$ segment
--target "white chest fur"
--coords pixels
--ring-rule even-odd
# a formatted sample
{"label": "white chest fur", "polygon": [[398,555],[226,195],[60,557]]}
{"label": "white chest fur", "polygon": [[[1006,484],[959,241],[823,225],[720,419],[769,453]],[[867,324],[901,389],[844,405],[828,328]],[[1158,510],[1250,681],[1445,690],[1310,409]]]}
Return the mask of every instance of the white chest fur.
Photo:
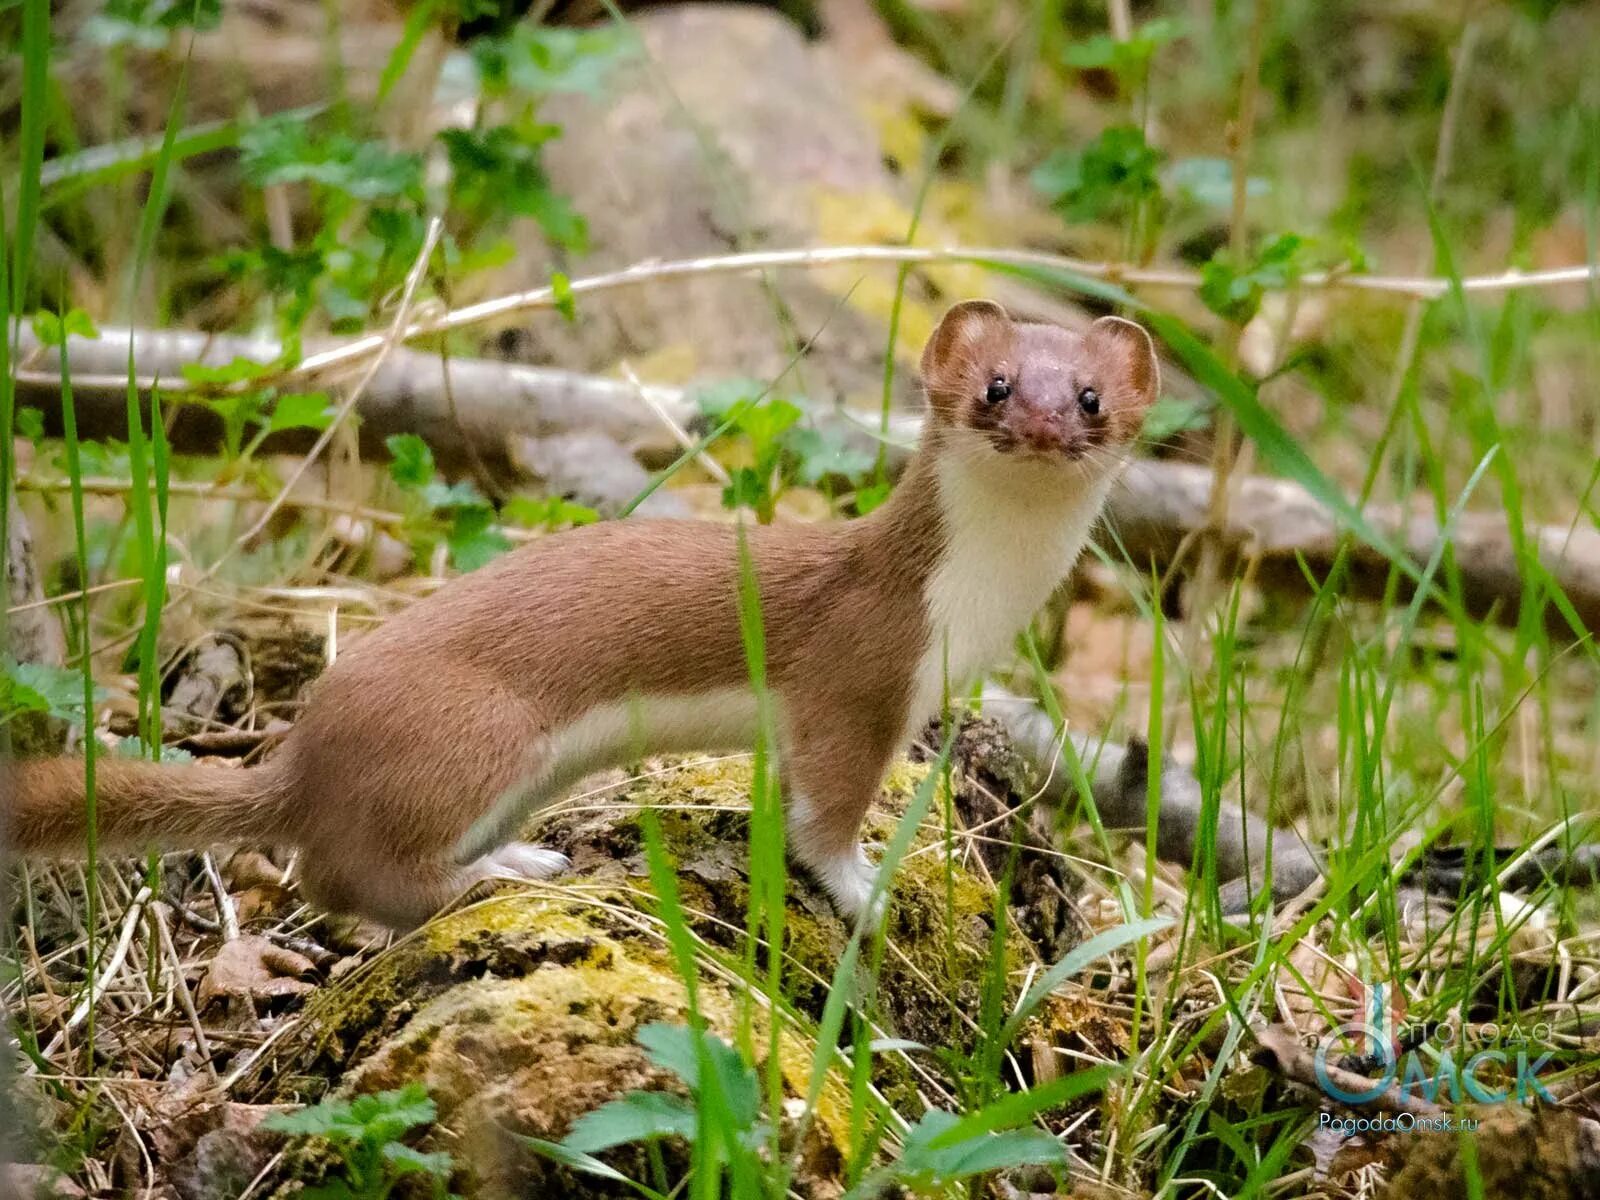
{"label": "white chest fur", "polygon": [[953,698],[1010,651],[1013,640],[1074,565],[1097,519],[1115,474],[1111,471],[1016,461],[984,452],[951,454],[939,465],[938,482],[946,540],[941,560],[927,582],[925,596],[932,637],[917,670],[912,715],[913,727],[939,710],[947,685]]}

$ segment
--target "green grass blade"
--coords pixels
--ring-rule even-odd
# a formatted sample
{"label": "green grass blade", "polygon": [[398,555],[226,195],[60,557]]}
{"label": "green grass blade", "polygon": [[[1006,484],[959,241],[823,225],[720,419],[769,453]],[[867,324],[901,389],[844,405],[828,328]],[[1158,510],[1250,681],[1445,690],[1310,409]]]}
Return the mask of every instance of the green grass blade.
{"label": "green grass blade", "polygon": [[[152,388],[151,409],[152,434],[158,443],[153,451],[146,436],[134,356],[134,338],[129,337],[126,402],[131,483],[129,496],[144,582],[144,620],[138,636],[139,706],[139,733],[145,752],[159,761],[161,744],[161,723],[158,636],[165,595],[166,455],[158,389]],[[162,226],[170,195],[169,179],[177,145],[194,42],[192,37],[169,107],[160,149],[152,164],[150,186],[141,219],[125,297],[125,310],[134,312],[140,287]],[[152,453],[155,457],[160,532],[151,510]]]}
{"label": "green grass blade", "polygon": [[[98,953],[98,821],[96,787],[96,762],[98,746],[94,728],[94,686],[90,597],[85,587],[79,597],[84,722],[85,830],[86,926],[89,932],[86,954],[88,987],[94,986]],[[68,470],[77,567],[81,581],[90,579],[88,541],[86,531],[82,465],[71,382],[67,339],[63,337],[60,347],[62,422]],[[86,1024],[86,1053],[92,1062],[94,1042],[94,1014],[91,1008]]]}
{"label": "green grass blade", "polygon": [[[746,524],[738,524],[740,628],[750,681],[757,706],[757,730],[753,756],[750,826],[750,897],[747,918],[745,977],[753,984],[764,982],[769,1035],[765,1052],[768,1112],[781,1112],[784,1088],[781,1053],[781,1026],[786,881],[785,830],[777,763],[777,726],[772,694],[767,684],[765,636],[756,566],[749,547]],[[771,1121],[770,1161],[781,1162],[780,1121]],[[768,949],[765,976],[758,975],[756,949],[764,941]]]}
{"label": "green grass blade", "polygon": [[23,69],[19,148],[21,163],[15,225],[15,246],[11,268],[11,314],[20,314],[27,310],[34,240],[40,207],[40,186],[46,118],[49,101],[50,7],[48,0],[24,0],[22,18],[23,32],[22,47]]}

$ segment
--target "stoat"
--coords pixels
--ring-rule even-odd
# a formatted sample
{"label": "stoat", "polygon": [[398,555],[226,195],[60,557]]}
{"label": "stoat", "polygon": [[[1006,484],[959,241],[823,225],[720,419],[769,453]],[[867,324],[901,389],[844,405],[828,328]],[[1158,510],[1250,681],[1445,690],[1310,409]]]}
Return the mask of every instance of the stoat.
{"label": "stoat", "polygon": [[[302,718],[266,764],[241,771],[100,757],[96,769],[101,844],[129,847],[265,842],[299,847],[304,893],[317,904],[410,928],[477,883],[499,876],[548,877],[567,865],[553,850],[499,838],[587,774],[646,755],[750,746],[757,714],[740,626],[740,551],[732,525],[685,520],[635,520],[594,525],[544,538],[444,587],[352,646],[318,684]],[[1147,332],[1127,319],[1101,317],[1083,333],[1012,320],[997,304],[972,300],[950,309],[921,357],[929,410],[921,443],[889,501],[868,516],[847,522],[750,528],[746,541],[764,626],[767,677],[777,714],[790,849],[848,916],[862,913],[876,870],[858,842],[859,827],[892,758],[939,708],[1001,655],[1077,559],[1159,386],[1156,354]],[[32,855],[80,853],[86,824],[82,761],[57,759],[16,763],[9,824],[16,849]]]}

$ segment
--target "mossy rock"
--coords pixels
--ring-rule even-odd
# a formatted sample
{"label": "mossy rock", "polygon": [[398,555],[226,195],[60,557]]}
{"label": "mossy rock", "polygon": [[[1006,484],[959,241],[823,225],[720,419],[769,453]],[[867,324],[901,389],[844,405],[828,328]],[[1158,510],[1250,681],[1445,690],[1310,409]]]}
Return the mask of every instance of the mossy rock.
{"label": "mossy rock", "polygon": [[[339,1045],[377,1016],[390,1033],[355,1037],[356,1055],[339,1088],[344,1093],[378,1092],[421,1081],[438,1107],[437,1119],[416,1144],[425,1150],[448,1150],[459,1169],[452,1188],[467,1196],[560,1196],[582,1200],[631,1194],[626,1188],[563,1168],[526,1145],[525,1137],[559,1140],[578,1116],[632,1090],[682,1089],[677,1079],[651,1064],[638,1043],[639,1030],[652,1023],[687,1024],[687,993],[669,952],[643,921],[615,908],[617,895],[595,903],[510,892],[442,918],[348,986],[334,988],[314,1006],[310,1019]],[[802,1154],[802,1194],[824,1197],[839,1194],[840,1140],[847,1132],[843,1094],[836,1084],[826,1098]],[[731,1041],[740,1026],[739,996],[719,978],[707,973],[697,982],[698,1009],[710,1030]],[[791,1095],[804,1094],[811,1049],[792,1029],[783,1031],[781,1059]],[[651,1166],[642,1148],[625,1146],[605,1158],[630,1177],[648,1179]],[[290,1170],[302,1183],[329,1171],[327,1156],[302,1150]],[[662,1151],[668,1176],[678,1176],[687,1164],[686,1148],[668,1144]],[[754,1044],[766,1046],[764,1020],[754,1021]],[[433,987],[451,974],[456,982]]]}
{"label": "mossy rock", "polygon": [[[608,797],[528,832],[572,856],[574,875],[551,884],[509,889],[440,917],[372,962],[314,996],[269,1088],[273,1100],[315,1098],[324,1079],[345,1095],[425,1082],[440,1111],[418,1142],[419,1148],[450,1151],[466,1173],[452,1184],[463,1195],[626,1195],[603,1180],[575,1175],[530,1150],[518,1135],[559,1141],[577,1117],[630,1090],[679,1086],[650,1064],[637,1042],[638,1029],[653,1022],[687,1023],[685,989],[654,914],[641,822],[644,805],[655,809],[692,925],[713,958],[739,965],[749,890],[748,829],[749,765],[742,759],[672,765],[619,782]],[[939,796],[895,878],[887,926],[889,947],[866,1011],[879,1033],[920,1043],[916,1069],[943,1075],[949,1055],[971,1051],[983,985],[994,955],[994,885],[981,858],[943,853],[943,799]],[[801,1019],[783,1027],[783,1065],[790,1095],[803,1095],[814,1054],[806,1029],[819,1017],[850,932],[818,890],[798,872],[790,875],[785,937],[786,999]],[[841,1083],[825,1097],[805,1150],[802,1195],[836,1195],[849,1129],[848,1093]],[[710,1029],[733,1041],[743,1019],[761,1025],[763,1006],[746,1001],[727,971],[701,969],[698,1006]],[[892,770],[864,832],[868,843],[887,843],[931,768],[905,761]],[[874,1082],[881,1097],[913,1120],[922,1110],[912,1064],[904,1055],[874,1055]],[[1003,951],[1009,993],[1037,951],[1011,923]],[[649,1168],[642,1151],[623,1149],[607,1159],[635,1179]],[[316,1178],[322,1169],[302,1157],[299,1177]]]}

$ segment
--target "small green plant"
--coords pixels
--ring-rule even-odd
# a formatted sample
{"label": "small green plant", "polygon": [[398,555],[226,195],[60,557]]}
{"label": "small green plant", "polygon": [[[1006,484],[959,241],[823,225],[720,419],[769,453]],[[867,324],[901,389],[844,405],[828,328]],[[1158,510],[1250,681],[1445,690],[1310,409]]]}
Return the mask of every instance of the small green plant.
{"label": "small green plant", "polygon": [[1285,233],[1273,239],[1261,248],[1250,262],[1235,262],[1226,249],[1220,250],[1204,266],[1199,294],[1202,301],[1216,314],[1236,324],[1245,324],[1254,317],[1267,290],[1284,290],[1295,282],[1306,269],[1312,248],[1307,240],[1293,233]]}
{"label": "small green plant", "polygon": [[[496,509],[469,480],[446,484],[438,475],[432,451],[422,439],[410,433],[388,437],[386,444],[391,456],[388,473],[406,501],[402,534],[421,558],[427,559],[441,541],[446,545],[451,565],[459,571],[474,571],[510,549],[512,544],[498,525]],[[550,531],[589,524],[600,518],[596,510],[560,497],[513,497],[507,500],[498,517],[517,527]]]}
{"label": "small green plant", "polygon": [[791,398],[770,393],[755,381],[731,380],[702,390],[696,398],[703,412],[729,432],[748,439],[749,461],[733,470],[723,493],[723,504],[732,510],[743,507],[753,510],[761,523],[771,522],[779,496],[791,485],[817,486],[832,478],[854,482],[867,477],[873,465],[873,455],[848,441],[839,430],[817,427],[806,421],[805,410]]}
{"label": "small green plant", "polygon": [[[269,385],[208,396],[200,392],[195,401],[209,408],[222,419],[224,428],[223,452],[226,460],[248,459],[268,435],[293,428],[325,429],[332,420],[333,408],[327,393],[280,393]],[[181,369],[185,380],[197,386],[222,389],[267,379],[287,364],[282,360],[264,363],[237,357],[222,365],[187,364]]]}
{"label": "small green plant", "polygon": [[448,1152],[420,1152],[400,1140],[409,1132],[434,1121],[437,1108],[423,1086],[415,1082],[400,1089],[346,1099],[330,1099],[294,1113],[271,1115],[264,1123],[265,1129],[290,1136],[321,1139],[337,1154],[344,1175],[304,1191],[309,1200],[384,1200],[402,1179],[416,1176],[430,1183],[434,1197],[446,1197],[453,1164]]}
{"label": "small green plant", "polygon": [[594,509],[559,496],[541,497],[515,496],[507,500],[501,510],[501,516],[509,523],[523,528],[552,531],[591,524],[599,520],[599,513]]}
{"label": "small green plant", "polygon": [[1063,53],[1062,60],[1068,66],[1083,70],[1104,70],[1112,74],[1125,96],[1145,87],[1152,60],[1161,47],[1183,36],[1185,31],[1181,21],[1160,17],[1141,25],[1127,39],[1118,39],[1109,34],[1100,34],[1068,47]]}
{"label": "small green plant", "polygon": [[[7,658],[0,670],[0,726],[28,713],[36,713],[80,725],[84,724],[85,714],[80,672],[38,663],[20,663]],[[96,689],[95,699],[105,696],[103,689]]]}
{"label": "small green plant", "polygon": [[1159,169],[1164,157],[1161,151],[1150,145],[1141,129],[1134,125],[1116,125],[1105,130],[1099,137],[1079,151],[1059,150],[1033,171],[1032,182],[1048,203],[1070,221],[1081,222],[1121,218],[1132,214],[1142,205],[1163,199]]}
{"label": "small green plant", "polygon": [[451,565],[461,571],[473,571],[509,549],[512,543],[494,526],[495,511],[479,490],[468,480],[447,484],[438,478],[432,453],[425,441],[413,434],[399,434],[385,440],[391,456],[389,475],[405,497],[406,511],[402,532],[420,557],[426,558],[441,540],[446,544]]}
{"label": "small green plant", "polygon": [[[587,246],[587,226],[568,200],[553,189],[542,166],[542,148],[562,130],[538,119],[539,98],[554,92],[595,92],[629,47],[616,32],[555,30],[518,26],[502,36],[474,39],[471,52],[479,95],[507,118],[439,134],[449,174],[441,184],[425,177],[423,151],[396,148],[361,127],[347,110],[316,121],[298,113],[256,122],[242,129],[238,139],[241,174],[251,186],[302,188],[315,214],[310,238],[285,248],[262,238],[224,253],[216,262],[226,275],[271,297],[287,360],[297,357],[302,328],[319,309],[335,331],[352,331],[374,320],[421,251],[429,210],[446,212],[449,230],[438,251],[444,266],[457,276],[506,259],[514,250],[504,235],[512,218],[531,218],[559,251],[582,252]],[[402,73],[428,19],[450,24],[489,12],[484,5],[421,5],[387,74],[385,90]],[[234,429],[249,419],[249,412],[224,414]]]}

